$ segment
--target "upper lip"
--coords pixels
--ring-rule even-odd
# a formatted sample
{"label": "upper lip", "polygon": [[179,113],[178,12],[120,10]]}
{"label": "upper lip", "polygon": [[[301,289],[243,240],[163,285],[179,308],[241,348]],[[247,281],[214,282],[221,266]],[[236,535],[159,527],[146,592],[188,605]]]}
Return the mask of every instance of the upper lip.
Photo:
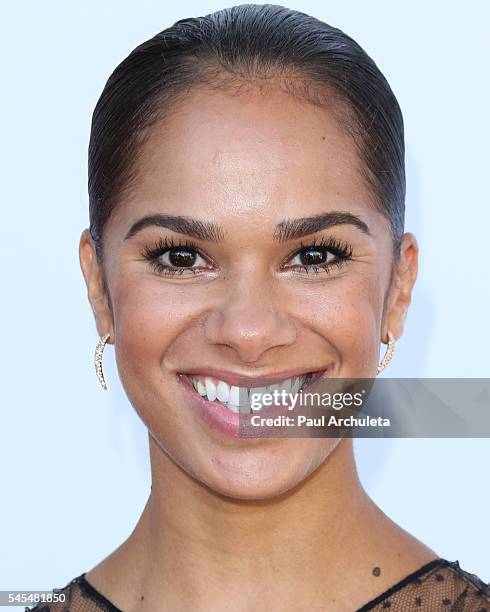
{"label": "upper lip", "polygon": [[259,376],[257,375],[244,374],[233,372],[228,372],[211,368],[197,368],[185,371],[180,371],[179,374],[183,374],[187,376],[194,376],[209,377],[226,382],[231,386],[246,387],[263,387],[272,385],[288,379],[309,374],[320,375],[330,368],[330,366],[326,366],[322,368],[301,368],[291,369]]}

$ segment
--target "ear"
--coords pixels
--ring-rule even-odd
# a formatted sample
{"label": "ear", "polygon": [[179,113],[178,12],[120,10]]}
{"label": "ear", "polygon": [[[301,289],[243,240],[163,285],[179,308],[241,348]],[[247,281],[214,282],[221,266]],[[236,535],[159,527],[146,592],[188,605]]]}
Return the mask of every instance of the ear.
{"label": "ear", "polygon": [[412,233],[407,232],[402,236],[399,261],[396,263],[393,271],[392,280],[389,292],[388,305],[382,330],[382,339],[387,342],[387,333],[389,329],[397,340],[400,338],[403,332],[406,317],[411,300],[412,291],[417,277],[418,269],[418,255],[419,251],[417,241],[415,237]]}
{"label": "ear", "polygon": [[79,248],[79,256],[80,264],[87,288],[88,298],[94,314],[97,330],[100,336],[110,333],[109,343],[114,343],[114,331],[113,318],[109,295],[107,293],[104,281],[104,272],[102,266],[97,260],[95,246],[92,237],[88,228],[81,233]]}

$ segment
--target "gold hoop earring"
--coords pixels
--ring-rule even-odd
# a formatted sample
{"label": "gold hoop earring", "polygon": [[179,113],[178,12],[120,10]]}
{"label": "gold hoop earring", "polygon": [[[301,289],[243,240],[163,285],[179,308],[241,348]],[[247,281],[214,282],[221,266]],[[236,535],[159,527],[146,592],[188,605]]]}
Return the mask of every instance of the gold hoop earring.
{"label": "gold hoop earring", "polygon": [[101,337],[97,345],[94,358],[95,362],[95,368],[97,376],[101,385],[104,390],[107,390],[107,386],[103,375],[102,364],[102,360],[103,352],[105,345],[111,335],[109,333],[102,337]]}
{"label": "gold hoop earring", "polygon": [[383,358],[380,362],[377,367],[377,375],[386,367],[393,357],[395,344],[395,340],[393,335],[389,329],[387,333],[388,337],[388,344],[387,349]]}

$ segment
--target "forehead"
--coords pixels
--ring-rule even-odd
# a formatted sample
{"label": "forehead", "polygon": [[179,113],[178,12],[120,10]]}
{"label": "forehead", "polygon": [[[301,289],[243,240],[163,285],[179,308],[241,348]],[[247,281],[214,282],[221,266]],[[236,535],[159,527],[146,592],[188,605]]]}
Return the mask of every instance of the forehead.
{"label": "forehead", "polygon": [[320,107],[276,88],[250,89],[237,95],[221,90],[195,88],[183,99],[173,104],[163,119],[149,128],[147,139],[136,157],[136,180],[124,213],[132,218],[147,209],[182,215],[184,209],[198,206],[201,216],[234,210],[245,216],[258,214],[273,221],[290,216],[298,216],[298,212],[313,214],[340,207],[363,208],[369,205],[370,196],[362,178],[362,165],[354,142],[340,119],[338,110]]}

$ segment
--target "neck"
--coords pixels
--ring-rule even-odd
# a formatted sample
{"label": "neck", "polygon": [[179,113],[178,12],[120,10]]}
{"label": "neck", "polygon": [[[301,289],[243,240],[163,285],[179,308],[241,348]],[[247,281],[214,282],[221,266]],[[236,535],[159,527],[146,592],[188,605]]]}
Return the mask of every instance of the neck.
{"label": "neck", "polygon": [[[305,604],[304,593],[315,593],[311,607],[320,606],[335,592],[337,605],[345,584],[347,604],[351,603],[354,595],[348,587],[360,567],[366,580],[358,580],[360,605],[366,593],[376,594],[381,581],[372,585],[372,568],[379,564],[382,542],[396,535],[393,524],[365,493],[357,475],[351,439],[343,439],[325,461],[296,488],[272,499],[257,501],[231,499],[217,494],[191,477],[174,463],[150,436],[150,454],[152,474],[152,490],[141,517],[128,539],[104,562],[106,568],[99,575],[95,571],[96,584],[104,584],[106,593],[114,593],[112,601],[123,609],[144,611],[154,609],[229,609],[230,601],[245,601],[252,609],[265,609],[270,598],[272,608],[282,602],[284,608],[294,609],[293,600],[297,598],[298,608]],[[388,587],[398,574],[386,574]],[[390,560],[396,566],[397,551]],[[410,566],[415,570],[419,558]]]}
{"label": "neck", "polygon": [[[148,535],[152,535],[152,547],[157,558],[168,555],[169,546],[174,554],[199,558],[201,550],[207,564],[214,559],[218,565],[225,557],[227,567],[236,560],[242,574],[244,561],[254,561],[250,571],[255,572],[262,562],[266,569],[270,563],[270,554],[276,554],[285,560],[285,552],[294,560],[298,548],[304,547],[324,549],[326,545],[337,546],[347,530],[359,520],[354,514],[363,510],[367,497],[358,479],[353,456],[351,440],[345,439],[324,463],[297,487],[274,498],[256,501],[235,499],[217,494],[190,477],[182,470],[152,441],[150,453],[152,466],[152,491],[142,517]],[[278,549],[278,544],[288,541],[287,551]]]}

